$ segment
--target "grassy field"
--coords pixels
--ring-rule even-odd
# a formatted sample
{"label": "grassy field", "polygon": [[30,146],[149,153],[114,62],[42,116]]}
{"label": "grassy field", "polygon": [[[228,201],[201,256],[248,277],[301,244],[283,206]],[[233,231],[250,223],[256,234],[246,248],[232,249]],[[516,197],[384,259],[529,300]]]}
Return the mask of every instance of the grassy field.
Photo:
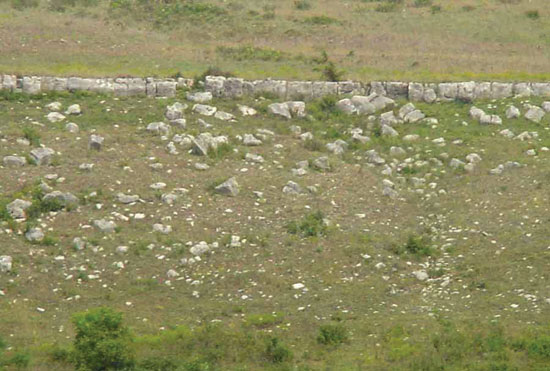
{"label": "grassy field", "polygon": [[[213,134],[227,136],[230,142],[208,157],[198,157],[177,144],[178,154],[168,154],[167,141],[144,130],[148,123],[162,120],[166,105],[185,100],[182,95],[173,99],[120,98],[84,94],[25,96],[6,92],[0,99],[0,157],[15,154],[25,156],[40,143],[57,151],[50,166],[0,167],[1,254],[13,256],[13,272],[0,274],[0,333],[8,348],[3,352],[10,369],[59,370],[74,368],[65,358],[74,338],[71,315],[101,305],[121,311],[136,340],[132,346],[143,369],[192,370],[547,370],[550,359],[550,314],[548,186],[550,181],[548,116],[539,125],[523,119],[505,120],[502,126],[482,126],[468,117],[469,104],[458,103],[416,104],[428,116],[439,122],[397,125],[398,138],[385,137],[363,117],[343,115],[335,111],[331,98],[307,103],[308,117],[288,122],[265,113],[270,99],[216,100],[211,104],[238,117],[235,124],[207,118]],[[52,211],[41,201],[38,183],[78,196],[80,204],[65,210]],[[1,210],[15,198],[31,200],[37,211],[26,222],[16,223]],[[77,102],[84,112],[56,124],[46,121],[47,105],[56,100],[65,108]],[[290,173],[297,161],[312,161],[323,155],[329,157],[330,171],[309,170],[301,178]],[[181,265],[180,258],[190,258],[189,247],[201,241],[220,245],[193,265]],[[241,190],[235,198],[213,194],[212,187],[235,175]],[[381,168],[367,164],[365,150],[376,149],[393,168],[393,175],[382,175]],[[478,107],[503,117],[508,103],[522,108],[525,99],[477,103]],[[483,158],[471,173],[448,166],[452,158],[464,159],[472,152]],[[238,138],[261,129],[274,131],[257,147],[245,147]],[[172,134],[197,134],[203,130],[189,107],[186,111],[187,130],[172,128]],[[337,139],[347,140],[351,147],[340,157],[327,152],[324,145]],[[40,226],[47,236],[41,243],[30,244],[22,234],[31,226]],[[281,189],[290,180],[317,190],[299,195],[284,194]],[[104,218],[116,221],[116,233],[104,234],[93,227],[93,221]],[[351,143],[351,128],[361,128],[373,139],[366,144]],[[498,134],[505,127],[516,133],[537,132],[539,136],[523,141]],[[93,132],[106,138],[102,151],[88,150],[88,139]],[[524,166],[505,170],[502,175],[489,175],[489,170],[507,161],[517,161]],[[290,131],[292,123],[313,134],[315,139],[303,142]],[[117,193],[138,194],[142,201],[127,205],[117,202]],[[399,196],[390,198],[383,195],[383,179],[394,181]],[[246,104],[259,110],[259,116],[241,117],[236,104]],[[180,194],[173,206],[162,202],[162,193]],[[152,232],[155,222],[172,226],[172,233]],[[88,241],[85,250],[75,250],[72,242],[76,236]],[[73,135],[64,129],[68,121],[78,124],[81,132]],[[247,153],[263,155],[263,164],[244,160]],[[401,146],[407,153],[390,156],[391,146]],[[230,247],[231,235],[241,237],[241,247]],[[157,192],[149,187],[156,182],[166,182],[166,188]],[[406,134],[419,134],[417,142],[404,142]],[[94,163],[93,171],[78,170],[82,163]],[[193,166],[200,161],[211,167],[201,172]],[[427,280],[416,279],[416,271],[427,272]],[[128,253],[117,253],[117,246],[128,246]],[[537,156],[526,156],[527,149],[536,149]],[[27,146],[17,141],[25,137],[32,142]],[[170,268],[180,276],[167,277]],[[445,138],[443,146],[433,139]],[[298,282],[306,288],[292,288]]]}
{"label": "grassy field", "polygon": [[550,35],[549,11],[546,0],[295,0],[273,2],[267,0],[195,1],[173,0],[158,2],[131,0],[1,0],[0,5],[0,70],[4,73],[97,76],[109,75],[168,76],[179,74],[188,77],[200,75],[209,65],[245,78],[323,79],[317,62],[324,50],[342,73],[341,78],[361,80],[416,80],[429,81],[452,80],[548,80],[550,67],[549,43]]}

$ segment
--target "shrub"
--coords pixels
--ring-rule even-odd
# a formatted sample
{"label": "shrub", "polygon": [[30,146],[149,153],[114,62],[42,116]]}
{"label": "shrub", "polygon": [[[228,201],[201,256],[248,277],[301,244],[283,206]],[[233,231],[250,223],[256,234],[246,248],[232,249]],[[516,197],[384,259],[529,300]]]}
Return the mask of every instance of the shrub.
{"label": "shrub", "polygon": [[301,222],[297,222],[295,221],[288,224],[287,229],[288,233],[293,234],[299,234],[304,237],[310,237],[321,236],[326,235],[327,231],[327,227],[324,221],[324,215],[319,211],[310,213],[303,217]]}
{"label": "shrub", "polygon": [[414,2],[414,6],[417,7],[423,7],[428,6],[432,4],[432,0],[415,0]]}
{"label": "shrub", "polygon": [[292,359],[293,355],[290,349],[280,342],[277,337],[271,337],[267,342],[266,350],[265,355],[268,360],[273,363],[281,363],[289,361]]}
{"label": "shrub", "polygon": [[336,65],[331,61],[330,61],[323,67],[322,72],[322,76],[324,80],[333,82],[337,82],[342,80],[343,78],[344,72],[337,69]]}
{"label": "shrub", "polygon": [[23,128],[23,136],[29,141],[32,146],[38,147],[40,144],[40,135],[35,128],[28,126]]}
{"label": "shrub", "polygon": [[427,243],[424,238],[420,236],[410,235],[404,247],[404,249],[407,253],[419,256],[429,256],[433,255],[433,250]]}
{"label": "shrub", "polygon": [[540,15],[538,10],[530,10],[525,12],[526,15],[529,19],[536,20],[540,18]]}
{"label": "shrub", "polygon": [[123,325],[122,313],[116,312],[109,308],[101,307],[86,312],[78,313],[73,316],[73,321],[76,331],[76,336],[74,342],[74,359],[77,370],[98,370],[125,369],[131,368],[134,364],[134,356],[129,345],[132,340],[128,328]]}
{"label": "shrub", "polygon": [[311,8],[311,5],[309,1],[307,0],[295,0],[294,3],[294,7],[298,10],[307,10]]}
{"label": "shrub", "polygon": [[348,341],[348,332],[346,328],[341,324],[327,324],[320,327],[318,336],[317,340],[320,344],[329,345],[338,345],[344,343]]}

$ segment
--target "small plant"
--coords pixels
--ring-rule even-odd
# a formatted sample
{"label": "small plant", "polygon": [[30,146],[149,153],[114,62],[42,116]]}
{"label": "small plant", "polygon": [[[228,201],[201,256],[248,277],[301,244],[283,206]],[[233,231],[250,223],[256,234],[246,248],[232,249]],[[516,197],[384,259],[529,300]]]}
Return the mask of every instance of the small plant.
{"label": "small plant", "polygon": [[309,237],[322,236],[326,235],[327,231],[327,227],[324,219],[324,215],[319,211],[310,213],[303,217],[300,222],[293,221],[287,225],[287,229],[288,233],[293,234],[299,234],[304,237]]}
{"label": "small plant", "polygon": [[419,256],[429,256],[433,255],[433,250],[431,246],[429,246],[423,237],[412,235],[410,235],[404,247],[404,249],[407,253]]}
{"label": "small plant", "polygon": [[439,5],[432,5],[430,9],[431,13],[434,14],[440,13],[442,11],[442,7]]}
{"label": "small plant", "polygon": [[322,141],[319,140],[314,138],[315,139],[308,139],[304,141],[304,148],[305,148],[310,151],[316,152],[320,152],[324,149],[324,145]]}
{"label": "small plant", "polygon": [[317,341],[321,344],[326,345],[333,345],[337,346],[348,341],[348,332],[346,328],[341,324],[327,324],[321,326],[317,337]]}
{"label": "small plant", "polygon": [[29,141],[32,146],[38,147],[40,144],[40,135],[36,129],[30,126],[28,126],[23,128],[23,136]]}
{"label": "small plant", "polygon": [[272,337],[267,341],[267,345],[265,353],[266,358],[272,363],[281,363],[289,361],[292,359],[293,355],[290,349],[280,342],[277,337]]}
{"label": "small plant", "polygon": [[304,20],[305,23],[315,25],[325,25],[338,24],[342,23],[338,20],[334,18],[322,15],[323,16],[315,16],[309,17]]}
{"label": "small plant", "polygon": [[73,321],[76,331],[73,356],[76,368],[80,370],[95,370],[126,369],[131,368],[134,364],[134,356],[129,346],[132,338],[127,327],[123,325],[122,313],[116,312],[109,308],[101,307],[86,312],[78,313],[73,316]]}
{"label": "small plant", "polygon": [[295,0],[294,3],[294,7],[298,10],[309,10],[311,7],[311,5],[309,1],[307,0]]}
{"label": "small plant", "polygon": [[527,18],[534,20],[536,20],[540,18],[540,15],[538,10],[528,10],[530,11],[526,11],[525,15],[526,13]]}
{"label": "small plant", "polygon": [[414,2],[414,6],[417,7],[423,7],[430,6],[432,4],[432,0],[415,0]]}
{"label": "small plant", "polygon": [[209,150],[208,155],[211,159],[219,160],[224,158],[234,153],[233,147],[231,144],[227,143],[221,143],[214,149]]}

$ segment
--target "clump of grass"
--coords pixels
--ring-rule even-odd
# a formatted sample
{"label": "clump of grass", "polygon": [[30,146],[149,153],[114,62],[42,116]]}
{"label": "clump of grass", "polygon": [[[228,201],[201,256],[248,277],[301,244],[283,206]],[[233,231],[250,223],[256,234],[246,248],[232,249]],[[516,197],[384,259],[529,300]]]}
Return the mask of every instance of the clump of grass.
{"label": "clump of grass", "polygon": [[220,143],[214,150],[213,148],[208,151],[208,155],[211,159],[218,160],[225,158],[229,156],[234,153],[234,148],[231,144],[227,143]]}
{"label": "clump of grass", "polygon": [[348,332],[346,328],[341,324],[328,324],[320,326],[319,331],[317,338],[318,343],[325,345],[332,345],[336,346],[348,341]]}
{"label": "clump of grass", "polygon": [[38,6],[40,1],[36,0],[11,0],[11,4],[12,8],[13,8],[20,11],[29,8],[34,8]]}
{"label": "clump of grass", "polygon": [[25,126],[22,131],[24,138],[28,140],[32,146],[38,147],[40,145],[40,141],[41,137],[37,130],[33,127],[29,126]]}
{"label": "clump of grass", "polygon": [[276,337],[272,337],[268,339],[265,353],[265,357],[272,363],[282,363],[290,361],[293,357],[291,350],[286,346],[280,342],[280,340]]}
{"label": "clump of grass", "polygon": [[322,15],[320,16],[314,16],[308,17],[304,19],[304,23],[314,25],[325,25],[338,24],[342,23],[338,20],[334,18]]}
{"label": "clump of grass", "polygon": [[322,236],[326,235],[327,231],[327,226],[324,220],[324,216],[322,212],[318,211],[314,212],[305,215],[300,222],[293,221],[287,225],[287,229],[288,233],[293,234],[298,234],[304,237],[315,237]]}
{"label": "clump of grass", "polygon": [[324,143],[321,141],[317,139],[313,138],[314,139],[308,139],[304,141],[304,148],[305,148],[310,151],[315,152],[319,152],[323,151],[324,147]]}
{"label": "clump of grass", "polygon": [[294,3],[294,5],[295,9],[300,10],[309,10],[311,7],[311,3],[307,0],[295,0]]}
{"label": "clump of grass", "polygon": [[423,7],[430,6],[432,4],[432,0],[414,0],[414,3],[413,3],[415,7]]}
{"label": "clump of grass", "polygon": [[285,53],[274,49],[268,48],[261,48],[252,46],[232,47],[218,46],[216,51],[219,55],[225,58],[240,61],[252,60],[273,61],[280,61],[285,58]]}
{"label": "clump of grass", "polygon": [[428,244],[425,237],[421,236],[414,235],[410,235],[407,241],[403,247],[398,252],[405,252],[412,255],[419,256],[433,256],[434,252],[433,248]]}
{"label": "clump of grass", "polygon": [[526,11],[525,16],[526,14],[527,18],[534,20],[538,20],[540,18],[540,14],[538,10],[528,10],[530,11]]}
{"label": "clump of grass", "polygon": [[431,13],[434,14],[440,13],[442,11],[442,7],[439,5],[432,5],[430,9]]}

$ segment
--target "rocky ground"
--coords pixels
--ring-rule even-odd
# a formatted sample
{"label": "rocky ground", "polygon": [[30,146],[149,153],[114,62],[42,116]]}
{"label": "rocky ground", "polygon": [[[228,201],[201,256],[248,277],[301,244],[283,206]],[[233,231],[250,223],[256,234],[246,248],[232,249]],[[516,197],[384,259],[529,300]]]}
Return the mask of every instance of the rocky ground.
{"label": "rocky ground", "polygon": [[[123,311],[134,332],[147,335],[180,325],[195,326],[209,322],[241,327],[259,316],[278,318],[255,327],[258,332],[278,334],[293,349],[295,365],[315,370],[321,363],[337,369],[405,369],[420,352],[443,320],[452,322],[465,334],[496,324],[511,338],[531,329],[538,330],[548,319],[550,304],[548,221],[548,186],[550,179],[548,117],[550,103],[538,98],[521,97],[497,101],[410,103],[376,95],[288,103],[264,97],[221,100],[203,92],[183,92],[171,99],[109,97],[96,94],[26,96],[7,92],[0,99],[0,220],[0,288],[1,332],[11,348],[28,348],[33,356],[33,369],[52,369],[41,347],[53,343],[67,344],[71,340],[70,313],[105,304]],[[320,324],[337,321],[350,331],[349,343],[328,352],[315,341]],[[509,348],[501,362],[523,369],[539,364],[540,359]],[[474,361],[490,368],[491,351],[472,359],[457,358],[457,370]],[[222,360],[229,369],[240,362]]]}

